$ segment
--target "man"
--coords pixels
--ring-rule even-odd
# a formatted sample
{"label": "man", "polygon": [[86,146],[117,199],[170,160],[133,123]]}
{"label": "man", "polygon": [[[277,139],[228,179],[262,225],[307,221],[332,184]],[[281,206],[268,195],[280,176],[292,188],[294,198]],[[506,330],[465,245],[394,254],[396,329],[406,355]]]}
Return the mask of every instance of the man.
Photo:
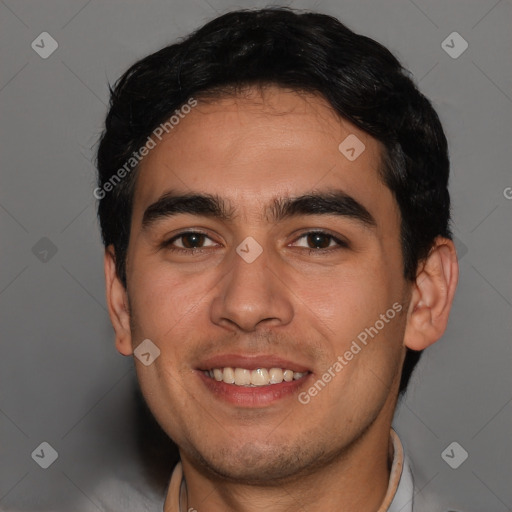
{"label": "man", "polygon": [[282,9],[231,12],[210,22],[182,42],[163,49],[135,64],[116,84],[98,153],[99,184],[95,191],[104,243],[107,300],[120,354],[134,355],[141,392],[158,423],[179,447],[181,462],[175,467],[164,504],[164,511],[375,511],[421,510],[402,445],[390,427],[399,392],[403,392],[421,352],[444,333],[457,282],[458,264],[449,228],[448,157],[446,140],[438,116],[389,51],[371,39],[355,34],[331,16]]}

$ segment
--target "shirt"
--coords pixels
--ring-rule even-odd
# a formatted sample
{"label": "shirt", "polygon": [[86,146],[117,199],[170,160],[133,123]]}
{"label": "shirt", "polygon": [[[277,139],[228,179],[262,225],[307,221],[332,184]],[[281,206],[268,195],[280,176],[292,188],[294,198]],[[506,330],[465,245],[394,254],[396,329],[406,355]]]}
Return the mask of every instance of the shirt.
{"label": "shirt", "polygon": [[[393,458],[388,487],[386,494],[378,512],[412,512],[413,499],[414,489],[412,475],[408,461],[404,454],[403,448],[400,439],[392,428],[390,434],[393,447]],[[187,512],[180,509],[180,499],[181,495],[184,491],[184,482],[182,464],[178,463],[173,472],[169,486],[168,504],[166,499],[166,512]]]}

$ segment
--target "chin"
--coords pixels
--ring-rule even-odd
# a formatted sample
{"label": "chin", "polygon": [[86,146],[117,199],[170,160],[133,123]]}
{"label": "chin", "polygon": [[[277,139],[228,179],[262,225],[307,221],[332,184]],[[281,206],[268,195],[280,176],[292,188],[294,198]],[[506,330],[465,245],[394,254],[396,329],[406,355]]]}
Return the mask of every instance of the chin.
{"label": "chin", "polygon": [[289,481],[311,469],[319,459],[319,454],[307,446],[289,446],[257,445],[248,443],[243,446],[236,448],[232,446],[221,448],[214,453],[204,453],[195,458],[203,469],[221,478],[236,482],[251,485],[275,485],[277,481]]}

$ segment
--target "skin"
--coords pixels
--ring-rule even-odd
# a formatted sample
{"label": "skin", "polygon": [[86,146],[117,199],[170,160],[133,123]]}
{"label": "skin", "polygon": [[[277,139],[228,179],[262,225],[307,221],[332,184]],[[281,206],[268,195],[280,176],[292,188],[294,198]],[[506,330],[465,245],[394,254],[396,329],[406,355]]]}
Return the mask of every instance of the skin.
{"label": "skin", "polygon": [[[119,352],[128,356],[147,337],[160,348],[160,356],[148,367],[135,358],[140,387],[157,421],[179,446],[188,493],[182,510],[234,511],[353,510],[377,511],[386,493],[390,468],[389,434],[406,346],[419,351],[438,340],[445,330],[458,276],[456,253],[452,241],[438,237],[428,258],[419,266],[416,282],[405,281],[400,240],[400,215],[395,198],[378,176],[382,147],[378,141],[337,116],[322,97],[272,87],[248,90],[234,97],[200,103],[144,158],[137,179],[127,260],[127,290],[116,275],[112,246],[105,251],[105,267],[108,303]],[[396,302],[404,307],[306,406],[293,394],[263,407],[240,407],[222,400],[207,389],[197,374],[197,365],[204,357],[227,353],[276,355],[304,365],[311,371],[300,391],[307,390],[350,346],[359,333],[376,322]],[[274,199],[334,189],[342,190],[363,205],[375,219],[375,226],[368,226],[352,218],[332,215],[303,215],[274,222],[264,213]],[[219,194],[233,209],[234,215],[229,221],[188,213],[161,219],[144,228],[141,221],[146,208],[167,191]],[[202,251],[175,253],[162,243],[193,227],[207,234]],[[349,242],[331,251],[312,247],[306,233],[320,230]],[[355,134],[366,146],[356,161],[349,161],[337,148],[349,134]],[[256,260],[248,265],[234,250],[249,235],[264,249]],[[338,247],[334,240],[326,238],[329,248]],[[175,246],[191,240],[177,239]]]}

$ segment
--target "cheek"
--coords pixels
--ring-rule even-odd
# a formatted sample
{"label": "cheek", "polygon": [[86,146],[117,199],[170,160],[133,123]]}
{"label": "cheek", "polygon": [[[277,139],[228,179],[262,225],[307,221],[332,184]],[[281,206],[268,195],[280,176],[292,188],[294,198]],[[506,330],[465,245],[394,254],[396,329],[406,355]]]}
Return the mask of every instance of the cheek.
{"label": "cheek", "polygon": [[329,329],[331,339],[336,335],[336,342],[342,346],[366,327],[373,325],[386,310],[390,308],[398,295],[393,288],[388,276],[377,267],[370,264],[362,266],[354,265],[340,269],[333,268],[330,272],[320,275],[316,274],[313,282],[309,280],[296,282],[296,294],[301,302],[307,306],[311,316],[315,317]]}
{"label": "cheek", "polygon": [[[326,333],[322,345],[325,357],[321,364],[320,373],[329,372],[336,375],[331,391],[338,396],[344,395],[341,390],[351,390],[346,397],[373,395],[376,400],[384,400],[387,390],[395,377],[401,357],[405,312],[405,306],[400,303],[400,295],[397,284],[398,280],[393,281],[389,273],[382,270],[377,266],[369,264],[361,268],[355,267],[345,272],[332,272],[330,276],[316,277],[314,287],[302,287],[298,294],[306,306],[311,322],[319,332]],[[328,393],[324,397],[328,401]]]}
{"label": "cheek", "polygon": [[203,300],[212,284],[213,276],[202,275],[201,277],[188,275],[174,271],[169,264],[155,262],[147,263],[149,257],[144,264],[141,257],[141,262],[133,261],[135,270],[130,274],[128,283],[136,327],[143,330],[143,335],[148,336],[163,337],[187,319],[188,315],[194,315],[201,306]]}

